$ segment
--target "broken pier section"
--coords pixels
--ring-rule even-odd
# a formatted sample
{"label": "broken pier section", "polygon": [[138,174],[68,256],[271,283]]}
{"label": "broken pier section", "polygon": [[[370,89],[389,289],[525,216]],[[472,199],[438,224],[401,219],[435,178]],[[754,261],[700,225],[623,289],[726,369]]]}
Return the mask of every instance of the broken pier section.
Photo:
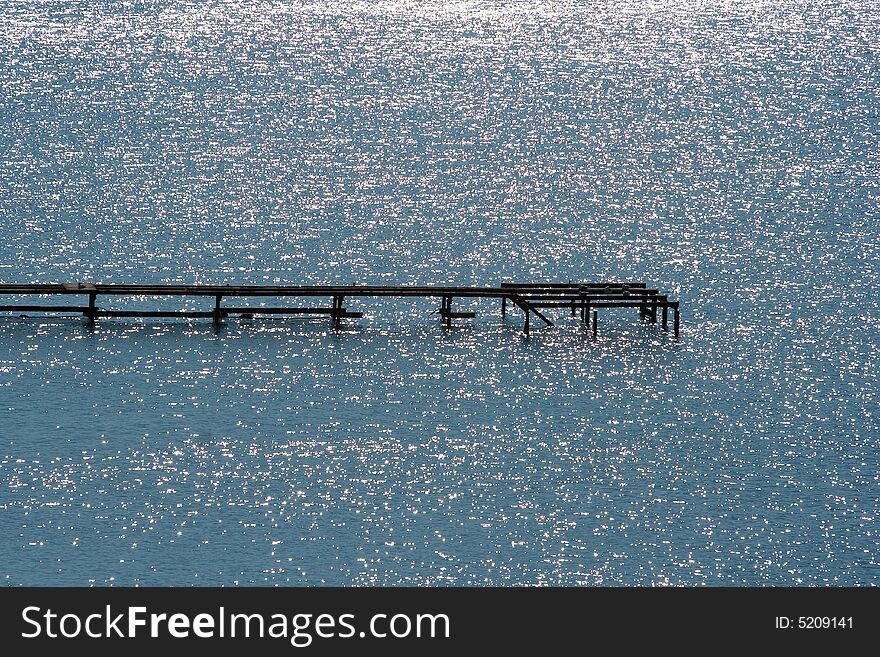
{"label": "broken pier section", "polygon": [[[568,309],[572,315],[579,314],[581,321],[597,335],[599,310],[607,308],[636,308],[640,318],[654,324],[659,320],[663,330],[668,330],[670,309],[673,313],[673,333],[678,337],[680,325],[679,303],[657,289],[638,282],[560,283],[510,283],[489,287],[356,285],[336,286],[261,285],[257,286],[225,285],[153,285],[64,283],[60,284],[0,284],[0,296],[38,295],[57,301],[70,298],[83,299],[85,303],[0,304],[0,312],[72,313],[82,315],[91,323],[100,318],[127,317],[186,318],[210,318],[217,325],[230,316],[249,318],[260,315],[326,315],[337,328],[343,318],[362,318],[363,312],[346,310],[345,299],[387,297],[420,297],[440,300],[439,315],[445,326],[451,326],[452,320],[474,318],[475,312],[453,312],[453,301],[457,298],[501,300],[501,314],[506,315],[509,303],[524,313],[524,334],[529,335],[532,316],[550,327],[554,322],[542,311],[550,309]],[[213,308],[202,311],[172,310],[116,310],[97,303],[99,298],[148,297],[208,297],[213,299]],[[287,306],[223,305],[233,300],[261,297],[290,298],[328,298],[331,306]]]}

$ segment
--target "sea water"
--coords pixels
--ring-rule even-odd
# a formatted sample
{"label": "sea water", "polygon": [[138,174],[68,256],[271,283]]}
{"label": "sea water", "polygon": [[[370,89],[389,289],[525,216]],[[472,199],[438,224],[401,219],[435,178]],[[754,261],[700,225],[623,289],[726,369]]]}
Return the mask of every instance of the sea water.
{"label": "sea water", "polygon": [[[326,319],[194,320],[98,320],[8,316],[0,321],[0,580],[9,585],[876,585],[880,579],[877,380],[880,309],[879,8],[861,0],[551,2],[214,0],[4,0],[0,6],[0,282],[493,285],[503,281],[645,281],[682,301],[682,331],[678,340],[627,310],[601,311],[597,339],[564,309],[526,339],[519,310],[502,317],[497,302],[455,302],[478,316],[444,329],[430,300],[348,300],[363,316],[334,331]],[[98,299],[115,307],[210,309],[211,300]]]}

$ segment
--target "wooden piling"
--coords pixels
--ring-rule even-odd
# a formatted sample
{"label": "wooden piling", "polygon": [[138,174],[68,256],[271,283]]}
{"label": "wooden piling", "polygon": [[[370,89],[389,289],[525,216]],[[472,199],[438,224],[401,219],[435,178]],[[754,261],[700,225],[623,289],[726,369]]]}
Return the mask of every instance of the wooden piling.
{"label": "wooden piling", "polygon": [[593,339],[597,339],[598,321],[598,311],[594,310],[593,312],[592,325],[593,335]]}
{"label": "wooden piling", "polygon": [[215,298],[215,303],[212,315],[213,326],[220,326],[222,322],[222,313],[221,304],[222,296],[218,294]]}
{"label": "wooden piling", "polygon": [[662,329],[667,332],[668,329],[668,306],[664,305],[662,308]]}
{"label": "wooden piling", "polygon": [[502,317],[506,316],[506,315],[507,296],[501,298],[501,313]]}
{"label": "wooden piling", "polygon": [[344,296],[338,295],[333,295],[332,308],[333,311],[332,316],[332,323],[334,328],[338,328],[340,326],[341,322],[342,305],[344,300]]}
{"label": "wooden piling", "polygon": [[452,296],[443,296],[444,304],[444,308],[445,312],[442,313],[442,317],[445,324],[447,328],[451,328],[451,322],[452,318],[451,316],[452,300]]}
{"label": "wooden piling", "polygon": [[676,338],[679,337],[679,328],[680,324],[679,315],[679,309],[677,305],[674,308],[674,335]]}
{"label": "wooden piling", "polygon": [[94,323],[96,319],[97,315],[96,301],[97,295],[94,293],[89,293],[89,303],[87,311],[84,313],[90,323]]}
{"label": "wooden piling", "polygon": [[529,337],[530,329],[530,311],[527,306],[523,308],[524,314],[524,334]]}

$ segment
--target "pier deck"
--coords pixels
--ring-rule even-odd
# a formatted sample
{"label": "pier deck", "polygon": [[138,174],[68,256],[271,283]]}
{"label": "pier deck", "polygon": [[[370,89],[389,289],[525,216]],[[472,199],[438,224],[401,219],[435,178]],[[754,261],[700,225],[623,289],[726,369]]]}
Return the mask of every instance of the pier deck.
{"label": "pier deck", "polygon": [[[454,298],[501,300],[501,315],[507,314],[508,303],[514,305],[524,313],[524,334],[529,335],[532,315],[549,327],[554,323],[542,310],[567,308],[572,315],[580,313],[580,319],[596,336],[599,308],[635,308],[641,319],[656,324],[660,313],[662,330],[668,330],[668,312],[673,310],[673,335],[680,335],[679,302],[670,300],[668,295],[641,282],[557,283],[512,283],[487,287],[358,285],[327,286],[271,285],[245,286],[237,285],[109,284],[86,283],[0,284],[0,297],[38,296],[47,299],[47,303],[0,303],[0,312],[77,314],[93,323],[99,318],[125,317],[209,318],[218,325],[231,316],[248,318],[258,314],[303,315],[327,315],[335,326],[339,326],[342,319],[363,317],[363,312],[348,310],[342,306],[346,299],[380,297],[416,297],[440,300],[439,315],[445,325],[450,326],[453,319],[473,318],[476,313],[452,311]],[[213,306],[202,311],[182,310],[117,310],[97,304],[99,296],[105,299],[131,297],[213,297]],[[294,298],[328,298],[331,306],[279,306],[223,305],[223,300],[259,297]],[[71,297],[80,303],[58,304],[61,299]]]}

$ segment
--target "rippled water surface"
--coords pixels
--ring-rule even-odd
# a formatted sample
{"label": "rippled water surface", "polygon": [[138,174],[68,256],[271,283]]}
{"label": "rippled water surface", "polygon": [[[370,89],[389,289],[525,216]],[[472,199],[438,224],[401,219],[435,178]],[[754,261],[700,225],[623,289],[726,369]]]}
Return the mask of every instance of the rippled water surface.
{"label": "rippled water surface", "polygon": [[353,301],[366,316],[334,332],[325,320],[236,320],[217,330],[204,321],[106,320],[89,329],[80,319],[8,317],[0,321],[0,570],[5,584],[313,584],[600,585],[877,584],[880,579],[877,371],[880,269],[879,6],[859,1],[321,2],[245,0],[5,0],[0,6],[0,281],[261,283],[492,284],[504,280],[644,280],[682,299],[680,340],[640,322],[633,311],[604,312],[597,341],[564,312],[556,327],[522,335],[521,318],[484,301],[471,304],[478,317],[444,330],[427,300]]}

